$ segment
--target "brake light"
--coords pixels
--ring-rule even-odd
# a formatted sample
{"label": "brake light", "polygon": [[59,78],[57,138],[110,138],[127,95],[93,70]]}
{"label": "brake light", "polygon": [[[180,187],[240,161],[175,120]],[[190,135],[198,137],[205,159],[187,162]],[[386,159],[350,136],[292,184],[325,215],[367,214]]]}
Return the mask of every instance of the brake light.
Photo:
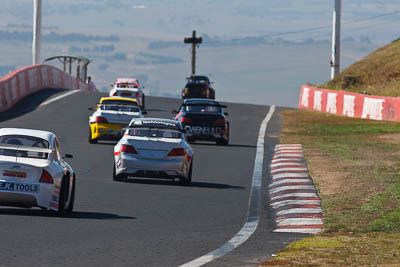
{"label": "brake light", "polygon": [[138,154],[136,150],[135,150],[133,146],[127,145],[121,145],[121,149],[120,152],[135,154]]}
{"label": "brake light", "polygon": [[54,182],[53,178],[50,174],[50,173],[43,169],[41,177],[39,181],[39,182],[44,183],[53,184]]}
{"label": "brake light", "polygon": [[213,123],[216,125],[225,125],[226,122],[225,119],[221,118],[222,119],[218,119]]}
{"label": "brake light", "polygon": [[185,117],[181,117],[180,120],[180,122],[185,123],[192,123],[193,122],[192,119]]}
{"label": "brake light", "polygon": [[96,122],[99,123],[108,123],[107,119],[105,117],[97,116],[96,118]]}
{"label": "brake light", "polygon": [[173,157],[174,156],[185,156],[185,150],[182,148],[175,148],[171,150],[168,155],[169,156]]}

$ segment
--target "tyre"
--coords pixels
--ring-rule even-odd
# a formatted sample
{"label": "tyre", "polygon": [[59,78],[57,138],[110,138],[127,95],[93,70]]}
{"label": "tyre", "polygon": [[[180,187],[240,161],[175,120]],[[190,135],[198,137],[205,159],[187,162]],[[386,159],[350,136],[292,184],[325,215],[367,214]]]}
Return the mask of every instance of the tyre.
{"label": "tyre", "polygon": [[229,142],[229,139],[222,139],[224,138],[216,140],[216,144],[222,146],[227,146]]}
{"label": "tyre", "polygon": [[185,185],[187,186],[191,184],[192,178],[193,161],[194,160],[192,160],[189,170],[188,177],[181,177],[179,178],[179,182],[181,185]]}
{"label": "tyre", "polygon": [[143,93],[142,100],[142,105],[141,109],[144,110],[145,110],[145,96]]}
{"label": "tyre", "polygon": [[91,144],[96,144],[98,143],[98,139],[97,138],[93,139],[92,136],[92,132],[90,127],[89,129],[88,142]]}
{"label": "tyre", "polygon": [[66,213],[67,209],[66,205],[68,197],[69,186],[68,179],[65,177],[63,177],[61,184],[60,193],[59,197],[57,215],[60,216],[64,216]]}
{"label": "tyre", "polygon": [[73,211],[74,205],[75,196],[75,192],[76,178],[74,173],[73,179],[71,192],[69,204],[67,209],[67,213],[71,213]]}
{"label": "tyre", "polygon": [[124,181],[126,180],[126,176],[123,174],[118,174],[117,176],[116,172],[116,168],[114,163],[113,166],[113,181]]}

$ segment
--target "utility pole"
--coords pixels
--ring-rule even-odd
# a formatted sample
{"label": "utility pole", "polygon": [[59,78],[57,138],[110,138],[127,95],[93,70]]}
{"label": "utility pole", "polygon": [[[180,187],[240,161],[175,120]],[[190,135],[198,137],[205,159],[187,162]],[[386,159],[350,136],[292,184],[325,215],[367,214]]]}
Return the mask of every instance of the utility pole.
{"label": "utility pole", "polygon": [[192,52],[191,71],[191,75],[193,76],[195,75],[196,59],[196,45],[202,43],[202,38],[200,37],[197,38],[196,36],[196,32],[195,29],[192,33],[192,37],[186,38],[184,38],[184,43],[191,43],[192,45]]}
{"label": "utility pole", "polygon": [[32,54],[33,64],[40,64],[40,58],[41,42],[41,38],[42,18],[42,0],[34,0],[34,4],[33,29],[33,35]]}
{"label": "utility pole", "polygon": [[331,69],[331,79],[334,79],[336,76],[340,71],[340,65],[341,43],[341,11],[342,1],[340,0],[335,0],[335,8],[333,14],[333,21],[332,42],[332,48]]}

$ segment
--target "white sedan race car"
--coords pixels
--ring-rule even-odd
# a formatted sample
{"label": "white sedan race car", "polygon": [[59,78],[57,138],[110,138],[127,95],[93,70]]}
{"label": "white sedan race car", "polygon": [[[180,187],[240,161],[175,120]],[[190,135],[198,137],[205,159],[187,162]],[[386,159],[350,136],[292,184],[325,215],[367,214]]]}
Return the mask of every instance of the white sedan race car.
{"label": "white sedan race car", "polygon": [[181,184],[187,185],[191,184],[193,164],[193,150],[190,145],[186,142],[184,132],[181,123],[173,120],[154,118],[140,118],[132,120],[122,139],[117,144],[114,148],[114,154],[115,158],[113,176],[114,181],[124,181],[128,176],[137,177],[142,177],[166,179],[173,179],[178,178]]}
{"label": "white sedan race car", "polygon": [[145,108],[145,95],[143,91],[143,88],[137,79],[133,78],[117,78],[114,84],[111,84],[112,88],[109,93],[110,97],[114,96],[118,96],[130,98],[133,98],[137,100],[139,105],[143,111]]}
{"label": "white sedan race car", "polygon": [[[52,210],[58,215],[63,215],[72,211],[74,206],[75,190],[75,173],[69,164],[65,162],[61,154],[58,140],[54,134],[46,131],[25,129],[9,128],[1,128],[0,134],[0,205],[5,206],[22,207],[26,208],[39,207],[45,210]],[[72,156],[67,154],[65,158],[72,158]]]}

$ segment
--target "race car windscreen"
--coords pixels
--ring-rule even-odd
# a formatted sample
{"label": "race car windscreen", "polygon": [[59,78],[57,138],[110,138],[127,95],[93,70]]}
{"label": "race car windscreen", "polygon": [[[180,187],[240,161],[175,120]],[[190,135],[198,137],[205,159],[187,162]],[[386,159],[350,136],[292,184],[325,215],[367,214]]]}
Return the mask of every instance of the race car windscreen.
{"label": "race car windscreen", "polygon": [[[40,138],[31,136],[21,135],[5,135],[0,137],[0,144],[12,145],[16,146],[29,147],[45,148],[49,148],[49,144],[47,140]],[[48,153],[32,151],[24,151],[23,148],[17,150],[11,149],[7,149],[3,148],[5,149],[0,149],[0,155],[6,156],[21,157],[27,158],[46,159],[48,158]]]}
{"label": "race car windscreen", "polygon": [[140,85],[136,83],[132,84],[121,83],[117,83],[116,86],[118,88],[138,88],[139,86]]}
{"label": "race car windscreen", "polygon": [[198,105],[200,104],[190,105],[191,104],[183,106],[183,108],[186,112],[193,113],[221,113],[222,111],[221,107],[220,106],[212,105]]}
{"label": "race car windscreen", "polygon": [[174,139],[182,138],[182,133],[179,131],[171,129],[163,128],[144,127],[140,127],[138,128],[133,128],[129,129],[129,135],[132,136],[146,137],[159,138],[176,138]]}

